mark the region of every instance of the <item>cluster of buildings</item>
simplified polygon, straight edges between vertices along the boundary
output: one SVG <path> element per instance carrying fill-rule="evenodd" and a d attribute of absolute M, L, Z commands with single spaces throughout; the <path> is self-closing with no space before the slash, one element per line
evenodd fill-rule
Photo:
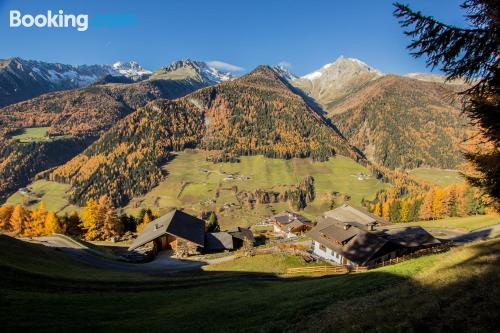
<path fill-rule="evenodd" d="M 326 212 L 317 221 L 315 225 L 305 218 L 297 214 L 285 212 L 272 217 L 274 232 L 282 236 L 293 237 L 300 233 L 304 234 L 312 240 L 311 250 L 317 256 L 341 265 L 358 266 L 369 266 L 396 257 L 440 244 L 438 240 L 421 227 L 415 226 L 393 225 L 375 215 L 345 204 L 337 208 Z"/>
<path fill-rule="evenodd" d="M 274 234 L 285 238 L 294 238 L 300 235 L 307 235 L 311 240 L 311 252 L 317 256 L 340 265 L 357 266 L 370 266 L 386 260 L 440 244 L 438 240 L 421 227 L 415 226 L 393 225 L 377 216 L 360 209 L 345 204 L 337 208 L 326 212 L 314 223 L 303 216 L 295 213 L 285 211 L 271 217 Z M 182 247 L 186 254 L 195 254 L 231 250 L 235 250 L 242 247 L 245 241 L 249 241 L 253 244 L 255 240 L 252 231 L 246 228 L 237 228 L 231 231 L 206 233 L 204 221 L 179 210 L 175 210 L 147 224 L 143 231 L 128 250 L 133 250 L 151 242 L 156 250 L 169 249 L 178 250 Z"/>

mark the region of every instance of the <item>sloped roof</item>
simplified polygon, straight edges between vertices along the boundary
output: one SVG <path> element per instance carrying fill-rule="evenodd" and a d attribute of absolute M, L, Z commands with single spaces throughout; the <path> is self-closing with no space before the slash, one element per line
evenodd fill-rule
<path fill-rule="evenodd" d="M 356 235 L 361 231 L 360 228 L 352 227 L 352 224 L 350 223 L 345 223 L 327 216 L 326 218 L 318 218 L 318 224 L 321 235 L 322 233 L 326 237 L 331 239 L 337 242 L 342 243 L 350 239 Z M 348 229 L 345 228 L 346 224 L 351 225 Z"/>
<path fill-rule="evenodd" d="M 284 211 L 271 217 L 271 219 L 275 220 L 279 223 L 283 225 L 284 225 L 297 221 L 304 224 L 308 224 L 311 222 L 307 218 L 299 214 L 294 213 L 286 211 Z"/>
<path fill-rule="evenodd" d="M 232 250 L 234 247 L 233 237 L 230 233 L 226 232 L 217 232 L 213 233 L 207 233 L 206 236 L 205 245 L 204 249 L 210 251 L 210 250 L 214 251 L 219 250 Z"/>
<path fill-rule="evenodd" d="M 129 248 L 129 250 L 135 249 L 151 241 L 168 233 L 179 238 L 189 241 L 203 247 L 205 240 L 205 222 L 202 220 L 179 210 L 174 210 L 152 221 L 146 225 L 144 229 Z"/>
<path fill-rule="evenodd" d="M 328 211 L 324 213 L 325 217 L 330 217 L 338 220 L 344 222 L 355 222 L 361 224 L 359 225 L 367 226 L 375 223 L 385 225 L 389 224 L 388 222 L 377 216 L 373 214 L 368 212 L 351 206 L 347 204 L 343 204 L 343 205 L 332 210 Z"/>
<path fill-rule="evenodd" d="M 255 241 L 255 239 L 253 233 L 250 229 L 246 228 L 237 227 L 237 229 L 232 231 L 227 232 L 233 237 L 237 239 L 244 240 L 245 240 L 245 238 L 249 239 L 253 244 Z"/>
<path fill-rule="evenodd" d="M 307 234 L 309 237 L 340 254 L 358 265 L 363 265 L 373 257 L 387 242 L 385 239 L 354 226 L 350 226 L 347 230 L 343 229 L 346 223 L 332 218 L 327 217 L 318 220 L 318 225 L 312 229 Z"/>
<path fill-rule="evenodd" d="M 410 227 L 389 228 L 383 230 L 384 237 L 390 241 L 409 248 L 414 247 L 419 247 L 439 244 L 442 243 L 420 226 L 412 226 Z"/>

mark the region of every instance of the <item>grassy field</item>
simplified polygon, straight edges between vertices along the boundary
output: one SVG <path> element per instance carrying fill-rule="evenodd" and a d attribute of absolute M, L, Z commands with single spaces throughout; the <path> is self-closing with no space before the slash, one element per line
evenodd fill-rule
<path fill-rule="evenodd" d="M 416 225 L 421 226 L 425 228 L 434 228 L 457 229 L 462 229 L 466 231 L 469 231 L 481 228 L 486 227 L 500 223 L 500 216 L 496 215 L 479 215 L 475 216 L 463 217 L 440 219 L 440 220 L 423 221 L 408 223 L 404 224 L 404 226 L 411 225 Z"/>
<path fill-rule="evenodd" d="M 408 172 L 410 176 L 417 180 L 425 181 L 441 186 L 445 186 L 450 185 L 456 183 L 460 183 L 464 181 L 463 177 L 460 175 L 459 171 L 453 170 L 446 170 L 434 168 L 417 168 Z"/>
<path fill-rule="evenodd" d="M 19 133 L 16 133 L 16 135 L 12 136 L 13 139 L 18 140 L 21 142 L 31 142 L 44 141 L 48 139 L 48 138 L 47 134 L 50 127 L 34 127 L 30 128 L 25 128 L 21 129 Z"/>
<path fill-rule="evenodd" d="M 300 256 L 289 256 L 282 254 L 266 254 L 264 255 L 259 255 L 252 257 L 242 257 L 235 260 L 206 266 L 203 267 L 203 270 L 208 271 L 245 272 L 257 272 L 266 273 L 285 274 L 287 269 L 287 268 L 298 267 L 304 267 L 324 265 L 326 263 L 312 263 L 308 264 L 304 263 Z"/>
<path fill-rule="evenodd" d="M 493 332 L 495 328 L 492 323 L 497 314 L 499 295 L 498 283 L 500 240 L 477 243 L 442 254 L 423 257 L 364 273 L 321 278 L 278 279 L 274 274 L 257 273 L 235 276 L 229 279 L 220 279 L 237 273 L 200 273 L 196 276 L 179 276 L 179 280 L 188 281 L 181 289 L 171 280 L 175 277 L 164 277 L 164 282 L 156 281 L 139 282 L 96 273 L 87 267 L 65 269 L 69 264 L 63 254 L 54 255 L 55 250 L 35 256 L 21 248 L 6 247 L 6 241 L 0 237 L 0 264 L 3 268 L 0 277 L 0 293 L 2 308 L 0 315 L 3 331 L 33 331 L 48 332 L 59 331 L 88 332 L 117 331 L 124 332 L 173 330 L 177 332 L 223 332 L 334 331 L 378 331 L 472 331 Z M 63 278 L 52 286 L 46 283 L 47 275 L 58 274 Z M 12 277 L 12 265 L 16 268 L 16 275 Z M 15 258 L 5 259 L 14 253 L 18 253 Z"/>
<path fill-rule="evenodd" d="M 38 207 L 40 201 L 44 202 L 48 210 L 59 212 L 70 212 L 74 210 L 79 210 L 79 207 L 69 204 L 67 198 L 66 193 L 69 189 L 69 185 L 45 180 L 39 180 L 32 183 L 29 187 L 31 193 L 27 195 L 17 192 L 8 198 L 6 202 L 8 204 L 28 203 L 26 206 L 30 208 Z"/>
<path fill-rule="evenodd" d="M 165 180 L 146 195 L 131 202 L 125 209 L 130 213 L 137 213 L 141 207 L 149 207 L 163 213 L 174 207 L 182 207 L 193 213 L 198 213 L 204 210 L 216 210 L 225 204 L 229 207 L 217 215 L 224 228 L 229 228 L 237 225 L 244 226 L 253 225 L 264 217 L 289 208 L 288 203 L 276 203 L 265 205 L 256 205 L 253 210 L 245 206 L 241 207 L 231 188 L 236 185 L 239 191 L 254 191 L 258 189 L 273 189 L 278 191 L 284 187 L 297 184 L 307 175 L 312 175 L 315 180 L 316 199 L 301 213 L 312 218 L 329 209 L 331 192 L 335 191 L 351 196 L 350 202 L 354 205 L 359 205 L 363 197 L 369 199 L 373 198 L 377 191 L 389 186 L 371 177 L 359 181 L 357 174 L 369 174 L 367 169 L 349 159 L 342 157 L 333 158 L 325 162 L 315 162 L 310 159 L 293 159 L 289 160 L 271 159 L 260 156 L 241 157 L 241 163 L 223 163 L 215 164 L 206 161 L 205 153 L 190 151 L 186 151 L 178 154 L 176 158 L 164 167 L 169 174 Z"/>
<path fill-rule="evenodd" d="M 277 212 L 290 209 L 289 204 L 284 202 L 261 205 L 257 204 L 253 209 L 239 203 L 232 189 L 235 185 L 239 191 L 253 191 L 260 189 L 279 191 L 286 187 L 297 184 L 307 175 L 312 175 L 315 180 L 316 199 L 305 208 L 301 213 L 312 219 L 329 209 L 332 191 L 351 196 L 350 203 L 359 206 L 362 198 L 373 199 L 377 191 L 391 185 L 375 180 L 366 168 L 347 158 L 337 157 L 324 162 L 315 162 L 311 159 L 293 159 L 289 160 L 271 159 L 260 156 L 241 157 L 241 163 L 215 163 L 207 162 L 204 152 L 186 151 L 177 154 L 176 158 L 165 166 L 168 175 L 166 179 L 144 196 L 132 200 L 125 209 L 126 213 L 137 214 L 141 208 L 150 208 L 162 215 L 171 209 L 180 207 L 191 213 L 198 215 L 201 211 L 214 210 L 218 212 L 219 221 L 224 229 L 239 226 L 250 226 Z M 43 180 L 38 180 L 29 186 L 34 195 L 24 195 L 18 192 L 8 198 L 7 203 L 14 204 L 33 201 L 29 206 L 37 206 L 39 201 L 44 201 L 48 209 L 60 212 L 70 212 L 80 208 L 69 204 L 66 193 L 69 189 L 69 185 Z M 359 180 L 357 174 L 366 174 L 367 178 Z M 220 206 L 227 205 L 223 212 L 219 212 Z M 338 198 L 337 203 L 341 203 L 343 198 Z"/>

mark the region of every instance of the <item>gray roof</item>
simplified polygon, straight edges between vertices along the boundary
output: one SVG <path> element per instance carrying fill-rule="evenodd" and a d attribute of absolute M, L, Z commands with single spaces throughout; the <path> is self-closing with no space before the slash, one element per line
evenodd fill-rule
<path fill-rule="evenodd" d="M 179 210 L 174 210 L 152 221 L 146 225 L 144 229 L 129 248 L 129 250 L 133 250 L 166 234 L 169 234 L 174 236 L 196 244 L 202 247 L 204 246 L 205 238 L 205 222 L 202 220 Z"/>
<path fill-rule="evenodd" d="M 345 223 L 331 218 L 326 218 L 320 220 L 317 226 L 310 230 L 307 235 L 314 240 L 333 250 L 353 262 L 359 265 L 366 264 L 388 241 L 374 234 L 361 229 L 355 226 L 351 226 L 346 231 L 344 228 Z"/>
<path fill-rule="evenodd" d="M 271 219 L 275 220 L 279 223 L 283 225 L 291 223 L 295 221 L 297 221 L 304 224 L 308 224 L 309 226 L 310 221 L 305 217 L 301 215 L 294 213 L 286 211 L 284 211 L 271 217 Z"/>
<path fill-rule="evenodd" d="M 330 218 L 325 218 L 320 221 L 326 226 L 320 229 L 320 233 L 325 237 L 335 241 L 339 243 L 343 243 L 347 241 L 358 234 L 361 230 L 355 227 L 350 227 L 347 229 L 344 228 L 344 223 L 334 219 Z"/>
<path fill-rule="evenodd" d="M 352 222 L 357 223 L 360 225 L 367 226 L 373 224 L 389 225 L 389 223 L 381 218 L 373 214 L 368 212 L 351 206 L 347 204 L 343 204 L 343 205 L 332 210 L 328 211 L 324 213 L 325 217 L 330 217 L 343 222 Z"/>
<path fill-rule="evenodd" d="M 392 242 L 396 243 L 402 246 L 410 248 L 419 247 L 423 247 L 433 245 L 440 244 L 440 241 L 435 238 L 428 232 L 420 226 L 413 226 L 409 227 L 388 228 L 383 230 L 383 237 L 387 239 Z"/>
<path fill-rule="evenodd" d="M 253 233 L 250 229 L 246 228 L 237 227 L 237 229 L 232 231 L 227 232 L 233 237 L 237 239 L 244 240 L 245 240 L 245 238 L 249 239 L 253 244 L 255 241 L 255 239 Z"/>
<path fill-rule="evenodd" d="M 204 249 L 210 251 L 210 250 L 214 251 L 219 250 L 231 250 L 234 248 L 233 237 L 230 233 L 226 232 L 217 232 L 213 233 L 207 233 L 206 236 L 205 245 Z"/>
<path fill-rule="evenodd" d="M 430 246 L 440 244 L 440 242 L 424 229 L 417 226 L 403 227 L 405 226 L 389 227 L 374 231 L 368 231 L 363 226 L 356 223 L 348 222 L 343 222 L 330 217 L 318 219 L 318 224 L 306 234 L 312 239 L 337 252 L 356 264 L 362 265 L 379 255 L 384 251 L 379 252 L 382 248 L 387 249 L 396 247 L 411 248 L 417 248 Z M 352 225 L 347 230 L 343 229 L 346 224 Z"/>

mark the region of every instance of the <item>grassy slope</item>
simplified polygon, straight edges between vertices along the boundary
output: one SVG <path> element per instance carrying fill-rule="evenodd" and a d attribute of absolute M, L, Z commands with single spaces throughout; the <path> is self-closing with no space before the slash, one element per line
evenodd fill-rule
<path fill-rule="evenodd" d="M 208 271 L 227 271 L 250 272 L 276 273 L 281 274 L 285 274 L 287 268 L 296 267 L 308 267 L 312 266 L 325 265 L 325 262 L 306 264 L 298 256 L 289 256 L 282 254 L 266 254 L 264 255 L 259 255 L 252 257 L 245 257 L 239 258 L 233 261 L 224 262 L 203 267 L 203 270 Z"/>
<path fill-rule="evenodd" d="M 18 140 L 22 142 L 31 142 L 41 140 L 45 140 L 47 136 L 47 133 L 50 127 L 34 127 L 30 128 L 26 128 L 22 129 L 20 134 L 14 136 L 11 138 Z"/>
<path fill-rule="evenodd" d="M 453 170 L 446 170 L 434 168 L 417 168 L 409 171 L 409 175 L 415 179 L 429 182 L 437 185 L 444 186 L 450 185 L 456 183 L 460 183 L 464 181 L 463 177 L 460 175 L 459 171 Z"/>
<path fill-rule="evenodd" d="M 340 156 L 325 162 L 315 162 L 311 159 L 295 159 L 287 160 L 266 158 L 262 156 L 241 157 L 241 163 L 223 163 L 215 164 L 206 161 L 204 153 L 189 151 L 178 153 L 176 158 L 165 166 L 168 173 L 167 179 L 143 197 L 133 200 L 126 208 L 127 213 L 137 214 L 141 207 L 151 208 L 163 213 L 174 207 L 182 207 L 193 213 L 197 214 L 203 210 L 214 210 L 226 203 L 238 203 L 230 189 L 234 184 L 241 190 L 254 191 L 259 188 L 280 190 L 280 186 L 298 184 L 305 175 L 313 175 L 315 179 L 316 199 L 301 213 L 312 218 L 329 209 L 330 197 L 328 193 L 335 191 L 351 195 L 351 204 L 359 205 L 363 197 L 370 199 L 374 197 L 377 191 L 389 185 L 372 178 L 359 181 L 355 175 L 359 173 L 369 174 L 368 170 L 350 159 Z M 287 202 L 268 205 L 257 205 L 252 211 L 246 207 L 242 209 L 234 207 L 219 214 L 219 219 L 224 228 L 256 224 L 264 217 L 272 215 L 272 209 L 278 211 L 289 209 Z M 39 194 L 49 210 L 68 212 L 79 208 L 68 203 L 66 192 L 70 186 L 50 181 L 39 180 L 29 186 L 34 192 Z M 226 181 L 222 172 L 249 176 L 251 180 L 234 180 Z M 18 192 L 8 198 L 7 203 L 13 204 L 22 203 L 25 197 Z M 204 206 L 202 202 L 216 198 L 216 204 Z M 219 197 L 215 198 L 215 192 L 220 188 Z M 210 174 L 202 173 L 202 169 L 210 170 Z"/>
<path fill-rule="evenodd" d="M 497 323 L 500 304 L 500 286 L 498 278 L 500 271 L 499 259 L 500 239 L 474 244 L 461 249 L 457 249 L 446 255 L 440 256 L 439 261 L 409 281 L 394 288 L 390 288 L 374 294 L 332 304 L 322 311 L 302 321 L 294 330 L 298 332 L 374 332 L 499 332 Z"/>
<path fill-rule="evenodd" d="M 280 331 L 310 316 L 314 316 L 296 329 L 331 330 L 330 320 L 352 315 L 352 320 L 365 330 L 380 328 L 390 329 L 385 325 L 390 325 L 396 331 L 407 331 L 399 323 L 407 324 L 406 317 L 428 315 L 432 311 L 433 321 L 449 322 L 447 317 L 467 319 L 481 312 L 482 323 L 473 317 L 471 322 L 483 329 L 488 327 L 489 314 L 495 311 L 494 302 L 498 303 L 498 279 L 490 281 L 488 285 L 477 285 L 470 289 L 474 281 L 485 278 L 485 274 L 492 270 L 498 274 L 498 254 L 500 250 L 500 239 L 453 250 L 444 254 L 424 257 L 361 274 L 318 279 L 314 278 L 294 280 L 262 280 L 263 274 L 236 279 L 226 282 L 200 286 L 196 282 L 183 288 L 168 289 L 170 282 L 158 286 L 158 290 L 127 292 L 129 282 L 124 281 L 106 291 L 67 290 L 63 292 L 28 287 L 24 284 L 7 289 L 3 283 L 4 275 L 0 275 L 0 296 L 5 307 L 0 313 L 4 331 L 25 330 L 49 331 L 60 330 L 77 332 L 84 331 L 158 331 L 168 329 L 178 332 L 187 332 Z M 347 326 L 343 331 L 351 331 L 358 326 Z M 327 315 L 331 309 L 335 309 L 335 316 Z M 359 316 L 359 308 L 363 309 L 364 316 Z M 459 278 L 469 284 L 460 285 Z M 5 256 L 6 251 L 2 248 L 0 256 Z M 412 319 L 410 325 L 418 322 Z"/>
<path fill-rule="evenodd" d="M 70 212 L 74 210 L 79 210 L 79 207 L 69 204 L 67 198 L 66 192 L 69 188 L 69 185 L 43 180 L 39 180 L 32 183 L 29 188 L 40 197 L 36 198 L 45 203 L 48 210 L 59 212 Z M 6 202 L 8 204 L 14 204 L 23 203 L 26 198 L 27 197 L 18 192 L 9 197 Z M 29 208 L 38 207 L 38 202 L 32 205 L 28 205 Z"/>
<path fill-rule="evenodd" d="M 230 188 L 237 185 L 239 190 L 253 191 L 259 188 L 279 190 L 280 186 L 296 184 L 306 175 L 312 175 L 315 179 L 316 199 L 303 213 L 312 218 L 329 209 L 329 192 L 336 191 L 352 195 L 351 203 L 358 206 L 363 198 L 373 198 L 377 191 L 387 186 L 372 177 L 365 180 L 358 180 L 354 174 L 361 173 L 370 174 L 366 169 L 348 158 L 340 157 L 333 158 L 326 162 L 315 162 L 310 159 L 295 159 L 287 160 L 266 158 L 262 156 L 241 157 L 241 163 L 225 163 L 215 164 L 207 162 L 203 153 L 186 151 L 181 153 L 171 162 L 164 167 L 170 173 L 166 180 L 139 200 L 131 201 L 126 210 L 134 214 L 141 207 L 150 207 L 164 212 L 173 207 L 183 207 L 195 213 L 205 210 L 214 209 L 213 205 L 204 206 L 200 204 L 210 199 L 216 199 L 215 207 L 219 207 L 226 203 L 238 203 Z M 261 218 L 272 214 L 271 209 L 278 211 L 289 209 L 287 203 L 268 205 L 257 205 L 255 209 L 251 210 L 247 208 L 239 209 L 233 208 L 219 214 L 219 219 L 225 228 L 237 225 L 250 225 L 258 222 Z M 223 172 L 252 177 L 250 180 L 224 180 Z M 217 188 L 221 188 L 218 199 L 215 195 Z M 210 170 L 209 174 L 202 172 L 202 169 Z"/>
<path fill-rule="evenodd" d="M 479 215 L 477 216 L 473 216 L 457 218 L 449 218 L 437 220 L 427 221 L 423 221 L 408 223 L 404 224 L 404 226 L 413 225 L 417 225 L 421 226 L 425 228 L 435 228 L 458 229 L 463 229 L 467 231 L 473 230 L 494 225 L 500 223 L 500 216 L 496 215 Z"/>

